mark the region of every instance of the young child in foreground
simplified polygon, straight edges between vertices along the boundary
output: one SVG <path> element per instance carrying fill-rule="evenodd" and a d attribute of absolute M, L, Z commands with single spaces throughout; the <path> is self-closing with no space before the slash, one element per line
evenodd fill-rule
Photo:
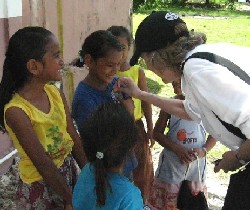
<path fill-rule="evenodd" d="M 61 81 L 60 71 L 64 64 L 60 54 L 58 41 L 54 35 L 49 31 L 41 27 L 26 27 L 17 31 L 11 38 L 6 53 L 3 69 L 3 76 L 0 85 L 0 124 L 9 134 L 20 156 L 19 169 L 20 181 L 17 187 L 17 209 L 34 210 L 61 209 L 72 210 L 72 190 L 77 178 L 77 169 L 73 156 L 81 169 L 85 165 L 85 156 L 82 147 L 81 141 L 74 127 L 66 101 L 63 92 L 58 90 L 55 86 L 49 83 L 52 81 Z"/>
<path fill-rule="evenodd" d="M 152 210 L 178 210 L 177 205 L 177 199 L 181 183 L 184 179 L 186 171 L 187 173 L 187 180 L 189 180 L 192 193 L 196 194 L 200 191 L 199 187 L 200 187 L 198 172 L 200 169 L 202 189 L 206 194 L 206 187 L 205 183 L 206 177 L 206 154 L 212 149 L 216 142 L 216 140 L 210 136 L 206 137 L 206 133 L 203 125 L 193 121 L 185 120 L 169 114 L 163 111 L 161 111 L 158 119 L 155 125 L 154 132 L 154 137 L 159 144 L 164 147 L 159 158 L 158 167 L 155 174 L 153 185 L 148 203 Z M 173 98 L 184 100 L 184 96 L 181 89 L 181 81 L 179 80 L 172 83 L 176 96 Z M 166 127 L 170 130 L 165 134 Z M 199 161 L 199 169 L 198 166 L 197 161 Z M 190 169 L 187 170 L 188 164 Z"/>
<path fill-rule="evenodd" d="M 152 157 L 150 149 L 154 144 L 153 137 L 153 132 L 152 111 L 151 104 L 141 100 L 133 98 L 134 103 L 135 107 L 134 112 L 134 116 L 136 121 L 136 125 L 139 132 L 137 145 L 135 147 L 135 152 L 138 162 L 138 166 L 133 172 L 133 180 L 135 185 L 139 187 L 142 193 L 145 202 L 147 200 L 150 192 L 154 174 Z M 116 36 L 122 46 L 123 52 L 120 68 L 116 75 L 120 77 L 131 77 L 139 88 L 144 91 L 148 91 L 147 83 L 145 74 L 143 69 L 138 65 L 131 67 L 128 61 L 128 56 L 132 42 L 132 38 L 131 34 L 128 29 L 123 26 L 112 26 L 106 30 L 110 31 L 114 36 Z M 145 117 L 147 129 L 147 132 L 146 132 L 142 118 Z"/>
<path fill-rule="evenodd" d="M 140 190 L 129 181 L 129 179 L 122 175 L 124 162 L 136 143 L 137 139 L 137 132 L 132 115 L 120 104 L 110 103 L 106 103 L 102 105 L 93 113 L 89 117 L 79 130 L 81 136 L 84 140 L 84 148 L 88 161 L 86 165 L 82 170 L 80 174 L 76 185 L 74 189 L 73 198 L 73 204 L 74 210 L 91 209 L 104 209 L 108 210 L 112 209 L 133 210 L 143 210 L 143 202 Z"/>

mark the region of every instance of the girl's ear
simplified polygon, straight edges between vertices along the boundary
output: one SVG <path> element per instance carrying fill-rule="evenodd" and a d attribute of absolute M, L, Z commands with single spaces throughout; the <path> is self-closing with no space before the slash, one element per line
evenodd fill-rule
<path fill-rule="evenodd" d="M 34 59 L 30 59 L 27 63 L 27 68 L 30 72 L 32 75 L 38 75 L 39 73 L 39 64 L 41 64 Z"/>
<path fill-rule="evenodd" d="M 93 59 L 90 54 L 86 54 L 84 57 L 84 64 L 86 64 L 89 68 L 92 64 L 93 65 L 94 60 Z"/>

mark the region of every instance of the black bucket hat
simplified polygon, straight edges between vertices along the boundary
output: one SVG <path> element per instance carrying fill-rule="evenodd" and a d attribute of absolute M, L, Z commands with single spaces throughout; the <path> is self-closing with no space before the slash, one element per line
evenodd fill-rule
<path fill-rule="evenodd" d="M 189 34 L 188 30 L 183 31 L 177 35 L 175 33 L 175 26 L 180 23 L 185 23 L 177 14 L 169 12 L 163 11 L 156 11 L 158 12 L 153 12 L 142 21 L 138 27 L 135 36 L 135 50 L 133 55 L 130 61 L 130 65 L 132 66 L 136 64 L 142 52 L 151 52 L 155 50 L 161 49 L 167 46 L 167 44 L 172 43 L 182 36 L 188 36 Z"/>

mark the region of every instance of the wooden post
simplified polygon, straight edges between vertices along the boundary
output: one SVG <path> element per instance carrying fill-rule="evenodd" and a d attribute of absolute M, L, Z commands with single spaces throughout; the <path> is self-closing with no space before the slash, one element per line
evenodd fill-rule
<path fill-rule="evenodd" d="M 44 27 L 46 22 L 45 7 L 45 1 L 43 0 L 30 0 L 31 16 L 31 26 L 39 26 Z"/>

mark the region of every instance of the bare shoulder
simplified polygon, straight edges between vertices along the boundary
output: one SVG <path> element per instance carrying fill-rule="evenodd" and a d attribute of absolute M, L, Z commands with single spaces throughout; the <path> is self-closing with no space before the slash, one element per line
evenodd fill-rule
<path fill-rule="evenodd" d="M 7 109 L 5 115 L 7 123 L 9 121 L 15 121 L 21 119 L 26 119 L 28 117 L 24 111 L 21 108 L 14 106 L 12 107 L 11 107 Z"/>
<path fill-rule="evenodd" d="M 31 122 L 29 117 L 28 116 L 21 108 L 17 107 L 11 107 L 7 109 L 5 114 L 6 122 L 10 128 L 11 127 L 14 131 L 15 130 L 29 129 L 29 126 L 31 129 Z"/>

